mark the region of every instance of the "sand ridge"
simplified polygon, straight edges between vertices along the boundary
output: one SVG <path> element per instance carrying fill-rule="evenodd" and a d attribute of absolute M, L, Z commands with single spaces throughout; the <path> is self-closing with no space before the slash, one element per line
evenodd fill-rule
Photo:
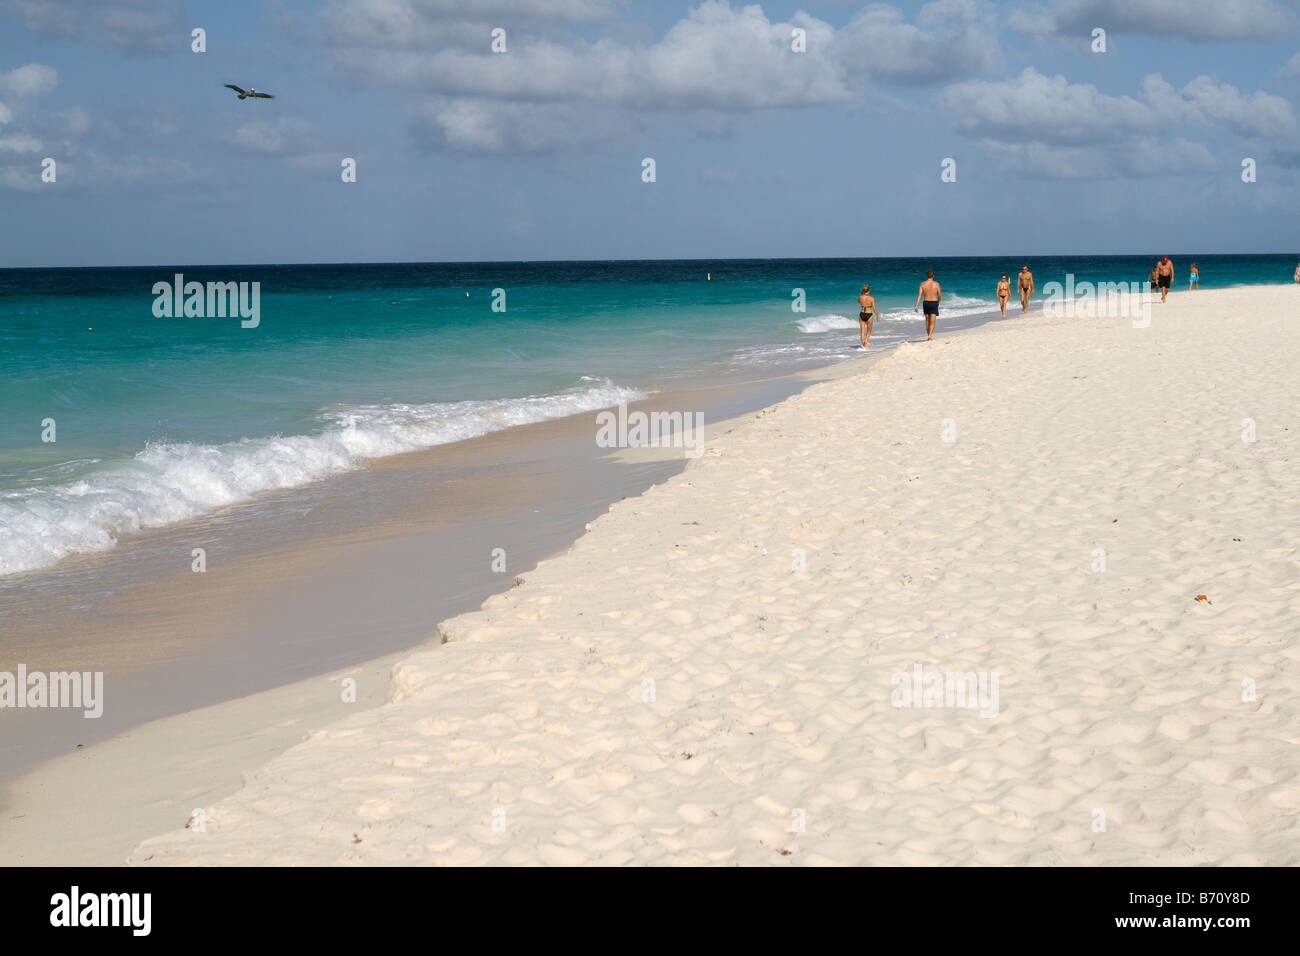
<path fill-rule="evenodd" d="M 612 506 L 568 552 L 543 562 L 514 588 L 439 626 L 444 643 L 412 654 L 394 668 L 391 702 L 323 729 L 249 777 L 243 790 L 209 808 L 205 833 L 179 829 L 143 843 L 130 857 L 134 864 L 1283 864 L 1300 862 L 1300 691 L 1297 436 L 1300 291 L 1288 286 L 1174 294 L 1143 330 L 1124 318 L 1029 317 L 900 348 L 863 374 L 819 384 L 713 438 L 705 455 L 664 484 Z M 996 717 L 967 706 L 899 707 L 899 678 L 922 672 L 998 676 Z"/>

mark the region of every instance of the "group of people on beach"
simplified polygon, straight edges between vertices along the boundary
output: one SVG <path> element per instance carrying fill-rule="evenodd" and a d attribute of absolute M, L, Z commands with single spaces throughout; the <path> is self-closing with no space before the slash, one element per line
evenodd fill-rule
<path fill-rule="evenodd" d="M 934 270 L 927 270 L 925 279 L 919 286 L 914 311 L 920 312 L 923 306 L 927 341 L 932 341 L 942 293 L 940 283 L 934 279 Z M 859 321 L 861 348 L 869 349 L 869 340 L 877 311 L 874 297 L 870 294 L 870 284 L 863 284 L 858 300 L 860 305 Z M 1026 263 L 1018 275 L 1017 281 L 1023 313 L 1027 311 L 1030 298 L 1035 288 L 1033 275 Z M 1008 276 L 1004 272 L 997 283 L 996 293 L 1004 318 L 1010 291 Z"/>
<path fill-rule="evenodd" d="M 1022 307 L 1022 313 L 1027 311 L 1029 300 L 1035 289 L 1034 277 L 1027 264 L 1024 264 L 1017 278 L 1017 287 L 1019 291 Z M 1003 273 L 1000 278 L 995 290 L 1000 305 L 1002 317 L 1005 317 L 1007 302 L 1010 291 L 1010 286 L 1007 275 Z"/>
<path fill-rule="evenodd" d="M 1151 292 L 1160 291 L 1161 297 L 1161 302 L 1165 302 L 1174 278 L 1174 266 L 1168 256 L 1161 256 L 1150 272 L 1148 278 Z M 1193 262 L 1190 266 L 1189 273 L 1189 291 L 1199 289 L 1199 272 L 1197 263 Z"/>
<path fill-rule="evenodd" d="M 942 293 L 940 283 L 934 279 L 934 270 L 927 270 L 925 279 L 919 286 L 914 312 L 924 310 L 927 341 L 932 341 Z M 860 305 L 859 323 L 861 347 L 867 350 L 877 309 L 869 284 L 863 284 L 858 300 Z M 1171 259 L 1163 254 L 1150 271 L 1148 279 L 1152 293 L 1158 290 L 1164 303 L 1174 280 L 1174 267 Z M 1016 286 L 1019 292 L 1023 313 L 1027 312 L 1029 301 L 1035 289 L 1034 276 L 1026 263 L 1017 276 Z M 997 281 L 995 292 L 1004 318 L 1012 285 L 1004 272 Z M 1189 291 L 1199 289 L 1199 270 L 1196 262 L 1192 262 L 1189 269 Z M 1300 264 L 1298 262 L 1294 277 L 1296 283 L 1300 285 Z"/>

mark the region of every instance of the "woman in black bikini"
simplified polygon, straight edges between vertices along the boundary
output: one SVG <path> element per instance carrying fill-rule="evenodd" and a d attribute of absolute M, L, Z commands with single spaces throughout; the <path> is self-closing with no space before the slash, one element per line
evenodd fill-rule
<path fill-rule="evenodd" d="M 869 339 L 871 332 L 874 318 L 875 308 L 874 298 L 870 295 L 870 289 L 869 284 L 863 284 L 858 300 L 860 305 L 860 313 L 859 318 L 861 347 L 865 349 L 869 348 Z"/>

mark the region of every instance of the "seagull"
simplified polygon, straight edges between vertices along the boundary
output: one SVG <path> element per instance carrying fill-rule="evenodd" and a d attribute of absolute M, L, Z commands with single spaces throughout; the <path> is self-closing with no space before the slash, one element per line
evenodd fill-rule
<path fill-rule="evenodd" d="M 255 98 L 265 98 L 269 99 L 274 98 L 272 95 L 264 92 L 257 92 L 251 88 L 246 91 L 238 87 L 231 84 L 224 84 L 225 87 L 234 91 L 238 94 L 238 99 L 243 100 L 250 97 Z"/>

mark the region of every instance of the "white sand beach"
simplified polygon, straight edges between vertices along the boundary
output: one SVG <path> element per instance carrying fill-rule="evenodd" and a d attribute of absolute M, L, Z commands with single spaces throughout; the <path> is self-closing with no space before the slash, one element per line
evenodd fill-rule
<path fill-rule="evenodd" d="M 1300 861 L 1300 582 L 1296 529 L 1300 524 L 1300 289 L 1281 286 L 1174 294 L 1142 329 L 1126 318 L 1028 317 L 901 347 L 861 373 L 820 384 L 715 436 L 706 454 L 664 484 L 612 506 L 579 541 L 476 610 L 438 625 L 439 639 L 395 665 L 389 702 L 323 728 L 247 777 L 244 788 L 206 808 L 204 832 L 182 828 L 143 842 L 131 864 L 1294 864 Z M 987 695 L 979 706 L 917 706 L 895 686 L 920 668 L 922 674 L 974 674 Z"/>

